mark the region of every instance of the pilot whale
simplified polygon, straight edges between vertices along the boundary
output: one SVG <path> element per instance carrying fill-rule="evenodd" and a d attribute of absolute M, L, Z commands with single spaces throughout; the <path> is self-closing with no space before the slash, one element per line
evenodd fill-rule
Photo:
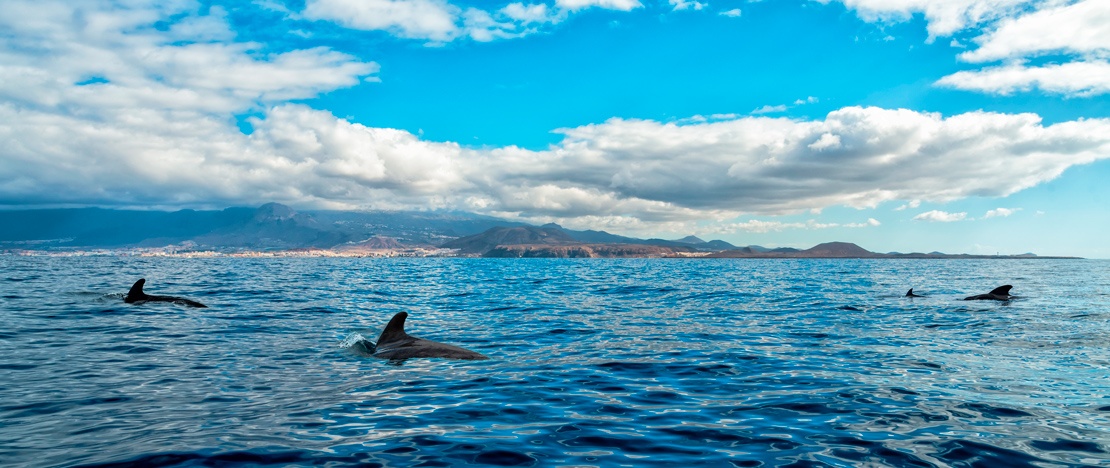
<path fill-rule="evenodd" d="M 489 359 L 485 355 L 456 346 L 410 336 L 403 329 L 408 312 L 399 312 L 391 319 L 379 337 L 373 356 L 380 358 L 392 360 L 402 360 L 412 358 L 443 358 L 467 360 L 480 360 Z"/>
<path fill-rule="evenodd" d="M 1005 301 L 1015 297 L 1008 294 L 1012 287 L 1011 285 L 1004 285 L 996 288 L 989 292 L 990 293 L 976 295 L 967 297 L 963 300 L 992 300 Z"/>
<path fill-rule="evenodd" d="M 171 296 L 146 295 L 143 291 L 143 287 L 145 283 L 145 279 L 139 279 L 132 287 L 123 300 L 127 303 L 162 302 L 171 302 L 194 307 L 206 308 L 207 306 L 199 302 L 184 298 Z"/>
<path fill-rule="evenodd" d="M 905 295 L 905 297 L 926 297 L 923 295 L 916 294 L 913 292 L 913 288 L 910 288 L 908 292 Z"/>

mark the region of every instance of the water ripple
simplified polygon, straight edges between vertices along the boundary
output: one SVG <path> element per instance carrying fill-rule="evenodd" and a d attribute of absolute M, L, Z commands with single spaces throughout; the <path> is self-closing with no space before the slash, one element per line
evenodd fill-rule
<path fill-rule="evenodd" d="M 0 256 L 4 324 L 0 329 L 0 458 L 6 466 L 443 466 L 668 465 L 719 466 L 1093 466 L 1110 462 L 1110 354 L 1105 337 L 1110 328 L 1110 264 L 1101 261 L 755 260 L 248 259 L 36 258 Z M 390 316 L 408 311 L 410 334 L 466 347 L 490 356 L 490 361 L 413 360 L 392 362 L 372 358 L 374 340 Z M 208 310 L 164 304 L 124 305 L 122 295 L 138 277 L 148 278 L 150 291 L 203 300 Z M 961 298 L 1009 282 L 1024 299 L 1000 303 L 966 303 Z M 927 297 L 907 299 L 900 294 L 911 286 Z"/>

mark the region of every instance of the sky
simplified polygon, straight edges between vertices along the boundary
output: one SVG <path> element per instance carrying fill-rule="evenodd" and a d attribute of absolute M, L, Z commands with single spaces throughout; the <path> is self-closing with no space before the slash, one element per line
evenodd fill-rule
<path fill-rule="evenodd" d="M 450 210 L 641 237 L 722 239 L 737 245 L 808 247 L 826 241 L 853 242 L 873 251 L 1110 256 L 1110 85 L 1110 2 L 1103 0 L 552 0 L 531 2 L 435 0 L 110 0 L 5 0 L 0 12 L 0 208 L 90 207 L 155 209 L 217 209 L 277 201 L 301 210 Z"/>

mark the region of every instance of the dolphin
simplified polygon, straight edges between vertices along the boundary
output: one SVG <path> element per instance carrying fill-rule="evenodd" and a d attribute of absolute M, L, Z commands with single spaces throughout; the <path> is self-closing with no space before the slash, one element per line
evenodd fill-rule
<path fill-rule="evenodd" d="M 407 317 L 407 312 L 399 312 L 391 319 L 381 334 L 377 342 L 375 351 L 371 354 L 375 357 L 392 360 L 402 360 L 412 358 L 443 358 L 467 360 L 479 360 L 490 359 L 486 356 L 460 347 L 414 337 L 407 334 L 404 330 L 404 324 Z"/>
<path fill-rule="evenodd" d="M 132 287 L 123 300 L 127 303 L 162 302 L 171 302 L 179 304 L 202 308 L 206 308 L 207 306 L 199 302 L 184 298 L 171 296 L 162 296 L 148 295 L 143 292 L 143 287 L 145 283 L 145 279 L 139 279 Z"/>
<path fill-rule="evenodd" d="M 990 293 L 976 295 L 967 297 L 963 300 L 993 300 L 1004 301 L 1009 300 L 1014 297 L 1009 294 L 1009 292 L 1012 287 L 1011 285 L 1004 285 L 996 288 L 989 292 Z"/>
<path fill-rule="evenodd" d="M 913 292 L 913 288 L 910 288 L 908 292 L 905 295 L 905 297 L 926 297 L 923 295 L 916 294 Z"/>

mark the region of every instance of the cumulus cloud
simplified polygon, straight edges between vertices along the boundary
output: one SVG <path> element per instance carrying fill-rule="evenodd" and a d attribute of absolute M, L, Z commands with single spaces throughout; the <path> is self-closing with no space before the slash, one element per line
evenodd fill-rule
<path fill-rule="evenodd" d="M 1110 3 L 1103 0 L 1083 0 L 1072 2 L 1029 0 L 959 0 L 940 2 L 928 0 L 839 0 L 868 21 L 903 21 L 915 14 L 923 14 L 928 22 L 929 40 L 967 30 L 981 31 L 980 35 L 973 40 L 977 47 L 958 54 L 961 60 L 972 63 L 1005 62 L 999 65 L 958 72 L 940 79 L 936 85 L 959 89 L 1002 95 L 1035 90 L 1068 96 L 1085 97 L 1110 93 L 1110 9 Z M 1059 55 L 1061 60 L 1047 65 L 1030 65 L 1030 60 L 1047 55 Z M 953 47 L 966 47 L 961 42 L 953 39 Z"/>
<path fill-rule="evenodd" d="M 903 211 L 907 209 L 918 208 L 921 202 L 920 200 L 911 200 L 911 201 L 896 208 L 895 207 L 895 211 Z"/>
<path fill-rule="evenodd" d="M 92 2 L 77 15 L 67 3 L 10 1 L 0 12 L 0 23 L 10 33 L 0 39 L 0 204 L 41 205 L 81 204 L 198 207 L 284 202 L 301 207 L 417 209 L 450 208 L 525 219 L 547 219 L 571 226 L 675 226 L 694 221 L 808 212 L 834 206 L 866 208 L 890 201 L 943 203 L 969 197 L 1001 197 L 1052 179 L 1071 167 L 1110 157 L 1110 119 L 1090 119 L 1044 125 L 1037 115 L 976 112 L 950 116 L 900 109 L 845 107 L 816 120 L 726 115 L 676 122 L 622 119 L 557 130 L 563 140 L 541 151 L 512 147 L 469 148 L 452 142 L 431 142 L 403 130 L 368 127 L 289 101 L 372 79 L 377 66 L 324 48 L 270 52 L 256 45 L 186 39 L 200 31 L 227 27 L 223 17 L 178 5 L 132 3 Z M 874 226 L 878 221 L 845 224 L 803 223 L 805 229 Z M 251 134 L 241 132 L 232 115 L 253 113 Z M 543 12 L 513 11 L 519 20 Z"/>
<path fill-rule="evenodd" d="M 976 63 L 1003 60 L 1011 62 L 1004 65 L 972 71 L 957 72 L 938 81 L 938 85 L 1002 95 L 1037 89 L 1051 93 L 1072 96 L 1090 96 L 1110 93 L 1110 2 L 1088 0 L 1070 4 L 1047 8 L 1000 22 L 997 28 L 975 39 L 978 48 L 960 54 L 962 60 Z M 1064 63 L 1035 66 L 1026 63 L 1027 59 L 1048 54 L 1064 54 L 1070 60 Z"/>
<path fill-rule="evenodd" d="M 626 11 L 630 11 L 643 5 L 637 0 L 556 0 L 556 6 L 570 10 L 578 10 L 593 7 L 615 10 Z"/>
<path fill-rule="evenodd" d="M 938 210 L 934 210 L 925 212 L 918 215 L 913 218 L 914 220 L 934 222 L 951 222 L 960 221 L 966 219 L 967 212 L 951 213 Z"/>
<path fill-rule="evenodd" d="M 228 29 L 219 9 L 206 15 L 179 2 L 132 2 L 130 7 L 117 6 L 114 2 L 56 2 L 11 0 L 0 13 L 0 46 L 0 98 L 12 106 L 61 112 L 68 106 L 96 113 L 117 114 L 132 108 L 218 113 L 241 111 L 261 104 L 312 97 L 326 91 L 353 85 L 379 70 L 377 64 L 360 61 L 353 57 L 323 48 L 269 54 L 253 43 L 217 42 L 201 36 Z M 152 28 L 153 22 L 172 17 L 181 18 L 164 32 Z"/>
<path fill-rule="evenodd" d="M 538 32 L 541 25 L 558 23 L 565 18 L 566 12 L 553 9 L 542 3 L 538 4 L 511 3 L 497 10 L 485 10 L 473 7 L 463 8 L 444 0 L 307 0 L 302 14 L 305 18 L 333 22 L 350 29 L 373 31 L 377 30 L 386 31 L 403 38 L 420 39 L 441 43 L 467 37 L 480 42 L 521 37 Z"/>
<path fill-rule="evenodd" d="M 756 109 L 755 109 L 750 113 L 754 114 L 758 114 L 779 113 L 784 112 L 789 108 L 785 105 L 765 105 L 761 107 Z"/>
<path fill-rule="evenodd" d="M 403 37 L 428 39 L 442 41 L 451 40 L 456 34 L 457 27 L 455 23 L 460 9 L 442 0 L 307 0 L 303 14 L 308 19 L 320 19 L 332 21 L 353 29 L 376 30 L 388 30 Z"/>
<path fill-rule="evenodd" d="M 742 14 L 741 10 L 737 8 L 738 9 L 732 9 L 720 12 L 719 15 L 724 16 L 735 18 L 740 17 Z"/>
<path fill-rule="evenodd" d="M 883 21 L 906 21 L 916 14 L 922 14 L 927 21 L 927 28 L 931 39 L 952 34 L 963 29 L 1001 18 L 1019 11 L 1023 7 L 1037 2 L 1037 0 L 949 0 L 945 1 L 927 0 L 816 0 L 821 3 L 828 3 L 832 1 L 838 1 L 851 9 L 856 10 L 860 18 L 870 22 Z"/>
<path fill-rule="evenodd" d="M 1001 21 L 996 28 L 975 39 L 978 48 L 961 54 L 959 58 L 971 62 L 982 62 L 1042 55 L 1048 53 L 1070 53 L 1091 56 L 1101 56 L 1105 58 L 1110 49 L 1110 3 L 1098 0 L 1087 0 L 1074 3 L 1047 7 L 1037 11 Z"/>
<path fill-rule="evenodd" d="M 984 218 L 1003 217 L 1007 217 L 1011 215 L 1020 210 L 1020 208 L 1003 208 L 999 208 L 990 210 L 984 214 Z"/>
<path fill-rule="evenodd" d="M 669 0 L 670 5 L 672 5 L 674 11 L 688 10 L 692 10 L 699 11 L 705 8 L 707 4 L 696 1 L 682 0 Z"/>
<path fill-rule="evenodd" d="M 937 85 L 960 89 L 995 94 L 1006 95 L 1038 89 L 1052 93 L 1080 97 L 1110 93 L 1110 62 L 1100 61 L 1091 62 L 1073 62 L 1040 66 L 1030 66 L 1023 64 L 1014 64 L 971 71 L 962 71 L 944 77 L 937 81 Z"/>

